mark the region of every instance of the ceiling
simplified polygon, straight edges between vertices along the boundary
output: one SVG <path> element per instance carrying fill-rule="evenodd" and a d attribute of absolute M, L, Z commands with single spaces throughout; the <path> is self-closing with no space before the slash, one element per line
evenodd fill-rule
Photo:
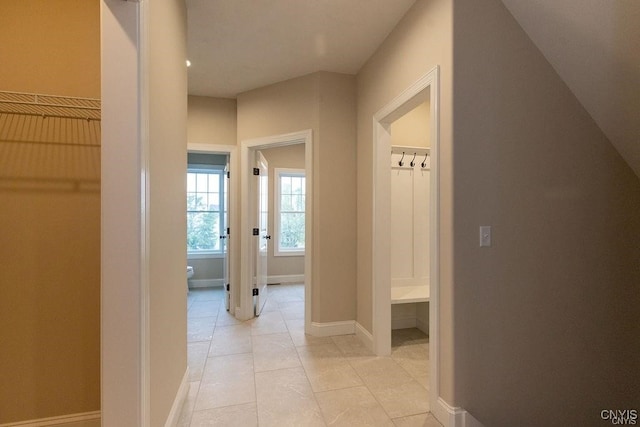
<path fill-rule="evenodd" d="M 188 55 L 192 64 L 189 70 L 189 94 L 231 98 L 245 91 L 321 70 L 352 74 L 356 74 L 416 0 L 187 0 L 188 24 Z"/>
<path fill-rule="evenodd" d="M 320 70 L 356 74 L 416 0 L 186 0 L 188 12 L 188 52 L 192 65 L 189 70 L 189 94 L 233 98 L 239 93 Z M 640 0 L 503 0 L 503 2 L 613 144 L 640 178 Z"/>
<path fill-rule="evenodd" d="M 640 178 L 640 0 L 503 0 L 503 2 L 558 73 L 636 174 Z"/>

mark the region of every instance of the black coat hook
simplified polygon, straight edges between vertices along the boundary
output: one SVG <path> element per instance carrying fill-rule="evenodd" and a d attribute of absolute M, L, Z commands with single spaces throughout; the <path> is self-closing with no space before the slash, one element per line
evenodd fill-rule
<path fill-rule="evenodd" d="M 405 152 L 403 152 L 402 155 L 402 157 L 398 163 L 401 168 L 404 164 L 403 160 L 404 158 Z"/>
<path fill-rule="evenodd" d="M 417 153 L 414 152 L 414 155 L 412 161 L 410 162 L 410 166 L 413 167 L 415 166 L 415 158 Z"/>
<path fill-rule="evenodd" d="M 426 167 L 426 161 L 428 157 L 429 153 L 427 153 L 429 152 L 425 153 L 425 158 L 421 164 L 421 167 L 424 168 Z"/>

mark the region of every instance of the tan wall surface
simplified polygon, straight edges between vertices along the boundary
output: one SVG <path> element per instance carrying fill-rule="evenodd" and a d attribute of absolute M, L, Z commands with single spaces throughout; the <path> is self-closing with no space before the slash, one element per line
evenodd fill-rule
<path fill-rule="evenodd" d="M 413 147 L 430 147 L 430 113 L 429 100 L 427 100 L 391 124 L 392 145 L 408 146 Z"/>
<path fill-rule="evenodd" d="M 96 0 L 25 0 L 17 2 L 6 1 L 0 2 L 0 46 L 0 90 L 4 90 L 70 96 L 100 98 L 100 27 L 97 20 L 99 15 L 100 2 Z"/>
<path fill-rule="evenodd" d="M 237 106 L 238 116 L 237 120 L 238 130 L 237 134 L 238 142 L 247 139 L 294 132 L 306 129 L 314 129 L 314 137 L 318 130 L 317 73 L 316 73 L 239 94 L 237 98 Z"/>
<path fill-rule="evenodd" d="M 314 146 L 314 170 L 317 170 L 318 164 L 317 158 L 319 122 L 318 113 L 317 75 L 313 74 L 257 89 L 238 95 L 238 143 L 246 139 L 256 138 L 295 132 L 307 129 L 312 129 Z M 316 266 L 317 262 L 313 260 L 313 279 L 315 287 L 318 275 Z M 318 197 L 316 188 L 314 188 L 314 204 Z M 314 236 L 317 235 L 316 229 L 318 225 L 314 223 Z M 240 277 L 239 266 L 235 277 Z M 314 250 L 317 250 L 317 241 L 314 241 Z M 318 186 L 314 182 L 314 187 Z"/>
<path fill-rule="evenodd" d="M 223 275 L 224 262 L 224 258 L 187 258 L 188 265 L 194 267 L 194 275 L 191 279 L 195 280 L 222 279 Z"/>
<path fill-rule="evenodd" d="M 235 99 L 227 99 L 188 95 L 188 110 L 187 133 L 189 143 L 210 144 L 236 145 L 237 141 L 237 103 Z"/>
<path fill-rule="evenodd" d="M 313 282 L 312 321 L 323 322 L 355 319 L 355 177 L 353 169 L 355 163 L 355 130 L 353 126 L 355 115 L 355 84 L 353 76 L 319 72 L 238 95 L 238 140 L 269 136 L 309 129 L 313 130 L 313 201 L 314 205 L 312 278 Z M 340 188 L 342 192 L 336 193 L 335 188 Z"/>
<path fill-rule="evenodd" d="M 39 118 L 5 114 L 0 117 L 0 278 L 0 424 L 33 419 L 100 410 L 100 194 L 98 186 L 100 175 L 100 123 L 73 119 Z M 0 2 L 0 90 L 100 98 L 100 45 L 99 2 L 80 0 L 30 0 L 18 2 Z M 66 182 L 77 184 L 91 183 L 91 189 L 66 188 Z"/>
<path fill-rule="evenodd" d="M 268 162 L 269 170 L 269 206 L 268 225 L 270 233 L 273 237 L 269 243 L 267 264 L 268 276 L 279 275 L 300 275 L 304 274 L 304 256 L 274 256 L 275 246 L 275 234 L 274 222 L 275 206 L 274 202 L 275 196 L 275 168 L 286 168 L 305 169 L 305 148 L 304 144 L 298 144 L 289 146 L 273 148 L 261 150 Z"/>
<path fill-rule="evenodd" d="M 357 321 L 371 332 L 372 326 L 372 263 L 373 153 L 372 119 L 374 114 L 422 76 L 438 65 L 440 66 L 440 169 L 441 188 L 440 205 L 440 318 L 441 395 L 448 403 L 453 403 L 453 331 L 452 290 L 453 286 L 452 265 L 452 106 L 451 94 L 453 66 L 452 61 L 452 0 L 418 0 L 360 71 L 357 76 L 358 110 L 357 181 L 357 258 L 358 267 L 357 274 Z"/>
<path fill-rule="evenodd" d="M 187 367 L 186 340 L 186 229 L 187 73 L 185 64 L 186 52 L 186 6 L 183 0 L 149 3 L 150 60 L 149 91 L 150 95 L 149 154 L 150 208 L 149 212 L 150 330 L 150 384 L 151 426 L 164 426 Z"/>
<path fill-rule="evenodd" d="M 455 261 L 456 401 L 486 426 L 554 426 L 611 424 L 600 420 L 601 409 L 640 407 L 640 310 L 640 182 L 499 0 L 463 0 L 455 2 L 454 62 L 455 210 Z M 478 225 L 492 225 L 492 248 L 478 248 Z"/>
<path fill-rule="evenodd" d="M 237 101 L 233 99 L 227 99 L 188 95 L 187 135 L 188 143 L 223 145 L 237 146 Z M 223 258 L 214 259 L 188 259 L 188 264 L 194 267 L 194 280 L 213 279 L 223 278 Z M 231 212 L 238 212 L 239 206 L 238 200 L 230 195 L 229 201 Z M 232 245 L 234 241 L 229 239 L 228 244 Z M 235 265 L 240 264 L 236 260 Z"/>
<path fill-rule="evenodd" d="M 320 122 L 318 152 L 319 169 L 314 169 L 315 184 L 318 189 L 318 202 L 314 218 L 318 233 L 314 235 L 314 240 L 320 244 L 319 249 L 314 255 L 318 263 L 320 286 L 314 286 L 314 313 L 319 313 L 321 322 L 352 320 L 356 318 L 356 168 L 356 92 L 355 77 L 350 75 L 323 72 L 319 75 L 320 93 Z"/>

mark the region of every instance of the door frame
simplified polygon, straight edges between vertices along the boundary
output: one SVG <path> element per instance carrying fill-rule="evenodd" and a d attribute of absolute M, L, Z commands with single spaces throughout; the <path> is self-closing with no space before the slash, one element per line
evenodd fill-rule
<path fill-rule="evenodd" d="M 390 251 L 388 240 L 391 230 L 391 211 L 390 207 L 391 193 L 391 173 L 389 165 L 389 158 L 391 151 L 391 124 L 426 100 L 430 100 L 430 137 L 431 175 L 430 198 L 430 290 L 429 307 L 430 387 L 429 399 L 431 408 L 436 408 L 439 395 L 439 297 L 440 281 L 439 262 L 440 258 L 439 241 L 440 206 L 439 145 L 439 65 L 416 81 L 376 113 L 373 118 L 373 172 L 374 176 L 373 209 L 373 249 L 372 253 L 373 307 L 373 342 L 374 352 L 379 356 L 389 355 L 391 351 L 391 284 Z"/>
<path fill-rule="evenodd" d="M 196 153 L 217 154 L 228 155 L 230 176 L 227 196 L 228 200 L 227 211 L 228 225 L 231 237 L 227 243 L 229 262 L 229 282 L 231 286 L 229 312 L 234 315 L 239 294 L 238 290 L 239 286 L 233 286 L 238 283 L 235 269 L 238 264 L 239 258 L 239 249 L 241 238 L 240 230 L 237 222 L 239 217 L 234 213 L 239 206 L 237 195 L 238 194 L 236 173 L 238 172 L 237 147 L 230 145 L 198 143 L 187 143 L 187 152 Z M 235 243 L 230 242 L 233 238 Z"/>
<path fill-rule="evenodd" d="M 260 315 L 268 298 L 268 293 L 261 295 L 260 293 L 267 290 L 268 280 L 268 269 L 269 243 L 267 238 L 272 233 L 269 229 L 269 196 L 269 166 L 268 161 L 260 150 L 253 150 L 253 161 L 252 166 L 260 171 L 256 181 L 252 180 L 249 184 L 251 193 L 250 197 L 253 204 L 249 209 L 255 216 L 253 225 L 259 230 L 259 234 L 252 239 L 253 251 L 253 277 L 256 281 L 252 288 L 257 290 L 258 294 L 253 303 L 255 317 Z M 267 210 L 266 224 L 262 223 L 262 207 L 264 202 L 266 202 Z M 264 195 L 263 190 L 263 179 L 266 179 L 266 200 L 263 200 Z M 264 225 L 267 234 L 262 235 L 262 225 Z M 265 253 L 261 251 L 263 242 L 265 245 Z M 262 173 L 264 169 L 266 176 L 265 178 Z"/>
<path fill-rule="evenodd" d="M 254 156 L 257 150 L 300 144 L 305 144 L 305 262 L 305 332 L 309 333 L 311 325 L 312 273 L 313 241 L 313 145 L 312 130 L 308 129 L 296 132 L 242 140 L 240 144 L 241 204 L 240 232 L 242 244 L 241 252 L 243 260 L 250 260 L 253 255 L 252 234 L 252 228 L 250 210 L 251 202 L 250 179 Z M 253 304 L 252 287 L 253 267 L 251 262 L 242 262 L 241 267 L 239 306 L 236 310 L 236 317 L 242 320 L 253 318 Z"/>

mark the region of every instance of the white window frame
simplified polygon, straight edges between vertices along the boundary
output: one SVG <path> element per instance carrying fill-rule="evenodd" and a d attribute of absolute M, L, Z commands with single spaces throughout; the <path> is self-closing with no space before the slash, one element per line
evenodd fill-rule
<path fill-rule="evenodd" d="M 187 173 L 206 173 L 208 174 L 215 173 L 220 175 L 219 185 L 220 203 L 219 235 L 226 235 L 227 222 L 225 222 L 225 214 L 226 212 L 224 184 L 225 178 L 225 166 L 219 165 L 188 165 L 187 169 Z M 198 259 L 221 258 L 225 258 L 227 251 L 227 247 L 226 242 L 221 242 L 221 250 L 190 250 L 187 246 L 187 255 L 188 259 Z"/>
<path fill-rule="evenodd" d="M 281 219 L 281 214 L 280 210 L 281 202 L 281 194 L 280 183 L 282 175 L 289 176 L 298 176 L 305 177 L 305 181 L 306 183 L 305 169 L 283 168 L 274 168 L 274 232 L 275 236 L 274 243 L 274 256 L 305 256 L 305 248 L 295 249 L 281 249 L 280 241 Z M 305 195 L 306 199 L 306 188 L 304 186 Z"/>

